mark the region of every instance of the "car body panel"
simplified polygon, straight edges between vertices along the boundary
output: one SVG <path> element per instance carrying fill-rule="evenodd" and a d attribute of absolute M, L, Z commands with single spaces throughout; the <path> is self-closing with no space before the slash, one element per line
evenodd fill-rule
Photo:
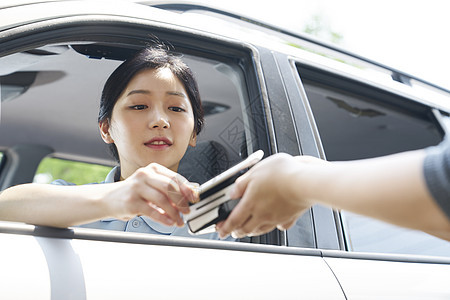
<path fill-rule="evenodd" d="M 315 299 L 345 299 L 338 282 L 318 251 L 298 251 L 282 247 L 265 246 L 263 251 L 256 245 L 247 245 L 230 242 L 216 242 L 177 237 L 151 236 L 144 234 L 116 233 L 105 233 L 104 238 L 111 241 L 99 241 L 84 239 L 88 237 L 97 238 L 103 231 L 77 228 L 72 231 L 42 228 L 5 222 L 1 222 L 0 244 L 9 246 L 1 249 L 2 270 L 16 270 L 16 272 L 4 277 L 1 284 L 9 288 L 2 290 L 2 299 L 24 299 L 33 295 L 33 299 L 121 299 L 133 297 L 148 299 L 231 299 L 272 299 L 276 298 L 295 299 L 302 295 Z M 28 289 L 20 289 L 18 283 L 32 283 Z M 52 234 L 62 236 L 67 235 L 67 238 L 45 237 Z M 22 249 L 21 254 L 8 252 L 12 249 Z M 114 243 L 110 240 L 123 241 Z M 25 278 L 20 274 L 26 272 Z M 298 272 L 302 269 L 309 272 Z"/>
<path fill-rule="evenodd" d="M 351 257 L 346 258 L 342 257 L 325 257 L 325 260 L 337 277 L 348 300 L 355 299 L 446 299 L 450 299 L 450 289 L 448 286 L 448 279 L 450 275 L 450 264 L 444 263 L 446 259 L 438 260 L 434 263 L 428 261 L 428 263 L 423 262 L 423 258 L 417 257 L 418 262 L 414 262 L 414 256 L 405 257 L 398 256 L 384 257 L 379 260 L 375 258 L 373 254 L 366 254 L 366 260 L 363 254 L 359 253 L 359 258 Z"/>
<path fill-rule="evenodd" d="M 3 271 L 0 271 L 0 279 L 2 283 L 1 293 L 3 299 L 22 299 L 32 297 L 38 299 L 50 299 L 49 272 L 45 258 L 42 252 L 39 248 L 38 240 L 31 236 L 13 234 L 0 234 L 1 245 L 0 256 L 0 263 Z"/>

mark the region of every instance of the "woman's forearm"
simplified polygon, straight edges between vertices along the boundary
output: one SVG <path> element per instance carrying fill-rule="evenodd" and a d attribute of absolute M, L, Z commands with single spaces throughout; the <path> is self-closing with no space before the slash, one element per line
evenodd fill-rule
<path fill-rule="evenodd" d="M 0 220 L 23 222 L 38 225 L 60 227 L 65 227 L 88 223 L 108 216 L 108 210 L 105 204 L 101 199 L 100 195 L 104 189 L 104 185 L 65 186 L 42 184 L 23 184 L 6 189 L 0 195 Z"/>
<path fill-rule="evenodd" d="M 189 213 L 188 201 L 195 198 L 194 190 L 186 184 L 187 180 L 172 171 L 158 164 L 151 164 L 148 166 L 137 170 L 129 177 L 122 181 L 111 183 L 74 186 L 63 186 L 48 184 L 25 184 L 12 187 L 5 190 L 0 194 L 0 220 L 24 222 L 32 224 L 59 227 L 65 227 L 84 224 L 110 217 L 123 220 L 128 220 L 138 215 L 147 216 L 155 221 L 168 226 L 184 226 L 180 213 Z"/>

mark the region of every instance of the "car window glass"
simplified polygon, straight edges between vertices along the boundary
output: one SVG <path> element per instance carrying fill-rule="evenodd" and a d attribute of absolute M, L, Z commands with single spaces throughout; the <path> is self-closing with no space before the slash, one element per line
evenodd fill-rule
<path fill-rule="evenodd" d="M 304 85 L 317 125 L 327 159 L 333 161 L 360 159 L 381 156 L 409 150 L 419 149 L 438 144 L 443 138 L 440 130 L 428 115 L 422 115 L 394 105 L 376 97 L 363 96 L 344 90 L 329 87 L 304 79 Z M 450 243 L 421 232 L 401 228 L 342 210 L 341 215 L 348 250 L 353 251 L 450 256 Z"/>
<path fill-rule="evenodd" d="M 345 211 L 341 213 L 349 251 L 386 253 L 399 254 L 415 254 L 420 255 L 443 256 L 450 257 L 450 242 L 438 238 L 420 231 L 413 230 L 396 226 L 363 216 Z"/>
<path fill-rule="evenodd" d="M 99 183 L 103 181 L 111 169 L 113 167 L 96 164 L 68 160 L 49 157 L 43 159 L 38 168 L 34 177 L 33 182 L 38 183 L 50 183 L 56 179 L 60 179 L 79 185 L 91 183 Z"/>
<path fill-rule="evenodd" d="M 255 132 L 255 127 L 261 125 L 254 120 L 250 114 L 248 93 L 242 69 L 233 63 L 184 54 L 183 59 L 193 71 L 198 82 L 203 107 L 205 115 L 205 124 L 204 128 L 198 137 L 198 141 L 212 141 L 223 146 L 228 158 L 230 165 L 237 163 L 247 156 L 248 154 L 258 150 L 258 138 Z"/>
<path fill-rule="evenodd" d="M 431 120 L 420 118 L 406 111 L 380 104 L 379 100 L 360 96 L 314 84 L 305 84 L 305 89 L 316 120 L 325 153 L 328 160 L 348 160 L 368 158 L 391 154 L 410 150 L 419 149 L 429 146 L 438 144 L 442 139 L 438 130 Z"/>

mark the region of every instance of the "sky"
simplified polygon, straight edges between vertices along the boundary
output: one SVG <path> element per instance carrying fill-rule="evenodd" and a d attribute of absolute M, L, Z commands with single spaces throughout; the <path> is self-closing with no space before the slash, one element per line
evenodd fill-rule
<path fill-rule="evenodd" d="M 232 11 L 239 12 L 247 16 L 288 29 L 303 32 L 306 24 L 310 23 L 314 15 L 318 15 L 331 30 L 344 36 L 339 45 L 349 51 L 392 67 L 438 85 L 450 90 L 450 2 L 446 0 L 380 0 L 376 1 L 346 0 L 278 0 L 274 1 L 264 0 L 196 0 L 200 3 L 206 3 Z"/>

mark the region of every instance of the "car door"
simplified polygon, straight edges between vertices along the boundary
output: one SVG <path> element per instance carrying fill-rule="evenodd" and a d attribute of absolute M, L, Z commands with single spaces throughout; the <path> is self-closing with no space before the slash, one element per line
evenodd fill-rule
<path fill-rule="evenodd" d="M 442 140 L 446 130 L 442 119 L 448 115 L 448 108 L 438 105 L 426 105 L 414 95 L 414 88 L 408 88 L 409 96 L 392 88 L 383 88 L 383 81 L 377 84 L 366 78 L 345 72 L 346 67 L 339 71 L 335 62 L 330 62 L 333 68 L 322 65 L 317 65 L 300 57 L 296 59 L 286 55 L 278 54 L 278 62 L 288 91 L 294 117 L 298 132 L 311 131 L 310 127 L 305 123 L 306 116 L 314 120 L 317 125 L 317 131 L 307 136 L 319 150 L 305 151 L 303 153 L 333 160 L 343 160 L 367 158 L 436 145 Z M 317 245 L 339 281 L 347 299 L 444 299 L 450 297 L 450 290 L 444 279 L 448 277 L 450 270 L 449 250 L 450 243 L 423 233 L 399 228 L 370 219 L 345 212 L 329 211 L 325 208 L 321 208 L 321 213 L 313 215 Z M 442 90 L 439 95 L 449 98 Z"/>
<path fill-rule="evenodd" d="M 200 87 L 212 112 L 207 118 L 211 124 L 211 133 L 205 132 L 204 140 L 213 139 L 222 142 L 230 155 L 229 164 L 258 149 L 262 149 L 268 154 L 275 153 L 286 138 L 275 139 L 276 130 L 295 130 L 291 119 L 273 121 L 280 114 L 285 114 L 286 98 L 272 104 L 273 97 L 267 97 L 268 87 L 278 89 L 281 79 L 263 75 L 264 70 L 261 65 L 272 64 L 274 59 L 259 58 L 258 50 L 242 41 L 225 38 L 183 26 L 183 22 L 174 14 L 132 4 L 117 4 L 105 6 L 105 1 L 50 1 L 46 3 L 26 4 L 0 9 L 0 25 L 1 63 L 11 68 L 11 73 L 36 71 L 39 81 L 26 84 L 14 83 L 22 89 L 2 104 L 2 149 L 5 149 L 1 180 L 3 188 L 32 180 L 34 170 L 41 159 L 50 153 L 55 156 L 66 153 L 66 157 L 89 158 L 102 162 L 101 147 L 79 147 L 73 141 L 70 148 L 46 138 L 52 134 L 51 130 L 42 135 L 44 120 L 59 116 L 38 109 L 44 107 L 46 95 L 65 95 L 50 103 L 66 108 L 59 112 L 81 109 L 84 92 L 89 91 L 92 84 L 97 84 L 132 50 L 143 46 L 152 38 L 156 37 L 169 43 L 191 63 L 193 69 L 198 71 Z M 285 247 L 279 231 L 241 242 L 219 241 L 81 228 L 57 229 L 10 222 L 0 222 L 0 276 L 2 284 L 1 298 L 10 299 L 120 299 L 136 297 L 154 299 L 237 299 L 295 299 L 304 297 L 322 299 L 345 299 L 341 287 L 319 251 L 309 242 L 314 239 L 311 223 L 306 222 L 302 248 Z M 67 84 L 75 88 L 69 93 L 60 90 L 51 84 Z M 38 142 L 49 145 L 38 155 L 28 155 L 39 147 Z M 34 111 L 28 115 L 33 123 L 27 123 L 17 111 L 25 115 L 28 106 Z M 68 121 L 80 114 L 67 113 L 62 115 Z M 32 58 L 32 62 L 14 60 L 14 56 Z M 71 136 L 81 142 L 90 133 Z M 289 147 L 298 147 L 296 139 L 289 141 Z M 52 93 L 42 94 L 47 86 L 52 86 Z M 66 133 L 77 132 L 77 122 Z M 17 168 L 18 164 L 32 166 L 24 169 Z M 46 75 L 59 75 L 53 81 Z M 29 144 L 24 148 L 18 148 L 25 141 Z M 17 126 L 21 121 L 28 126 Z M 93 113 L 86 108 L 86 115 Z"/>

